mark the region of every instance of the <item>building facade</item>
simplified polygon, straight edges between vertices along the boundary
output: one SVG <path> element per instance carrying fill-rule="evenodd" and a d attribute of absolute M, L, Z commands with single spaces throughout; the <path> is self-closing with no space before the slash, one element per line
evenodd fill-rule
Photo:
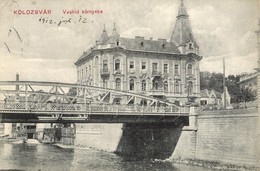
<path fill-rule="evenodd" d="M 256 91 L 257 89 L 257 73 L 250 73 L 252 74 L 247 74 L 241 77 L 239 81 L 239 84 L 240 88 L 248 88 L 252 90 L 252 91 Z"/>
<path fill-rule="evenodd" d="M 75 63 L 77 70 L 77 78 L 78 84 L 83 84 L 125 91 L 129 91 L 167 100 L 173 102 L 178 101 L 183 104 L 188 101 L 195 101 L 200 96 L 199 67 L 199 62 L 202 58 L 199 54 L 199 47 L 194 38 L 190 24 L 189 17 L 183 2 L 181 2 L 174 30 L 171 35 L 170 41 L 163 39 L 154 40 L 151 38 L 147 40 L 143 37 L 137 36 L 134 38 L 129 38 L 121 37 L 115 26 L 110 37 L 105 28 L 99 39 L 96 42 L 94 46 L 82 54 L 80 58 Z M 109 103 L 122 104 L 127 104 L 129 103 L 145 105 L 145 101 L 132 100 L 128 101 L 126 97 L 122 96 L 118 97 L 110 97 Z"/>

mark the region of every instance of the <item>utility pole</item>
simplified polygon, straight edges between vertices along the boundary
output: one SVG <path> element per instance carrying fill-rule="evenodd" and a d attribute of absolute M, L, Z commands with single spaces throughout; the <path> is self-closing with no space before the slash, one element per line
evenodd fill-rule
<path fill-rule="evenodd" d="M 223 109 L 226 110 L 226 96 L 225 83 L 225 60 L 223 56 Z"/>

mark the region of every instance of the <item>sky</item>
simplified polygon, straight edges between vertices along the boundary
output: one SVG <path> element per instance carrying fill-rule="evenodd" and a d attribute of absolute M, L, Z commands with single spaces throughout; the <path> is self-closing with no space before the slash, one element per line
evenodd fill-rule
<path fill-rule="evenodd" d="M 122 37 L 134 38 L 136 36 L 143 36 L 146 40 L 153 36 L 153 39 L 163 38 L 169 40 L 174 27 L 178 10 L 181 0 L 71 0 L 0 0 L 0 80 L 14 80 L 17 72 L 22 80 L 47 81 L 68 82 L 72 83 L 76 82 L 76 69 L 74 62 L 79 58 L 82 53 L 95 44 L 95 42 L 100 36 L 105 25 L 108 34 L 111 34 L 113 27 L 113 23 L 116 23 L 117 30 Z M 226 65 L 226 74 L 232 74 L 237 75 L 245 72 L 252 73 L 257 66 L 257 58 L 258 58 L 255 32 L 258 28 L 258 23 L 260 7 L 260 0 L 183 0 L 188 12 L 194 36 L 200 47 L 200 54 L 203 58 L 200 64 L 201 71 L 218 72 L 222 72 L 222 61 L 225 57 Z M 64 14 L 62 10 L 102 10 L 104 13 L 94 14 Z M 20 15 L 14 13 L 18 10 L 45 10 L 51 10 L 51 14 L 40 14 Z M 71 23 L 62 23 L 58 26 L 59 21 L 67 20 L 71 17 Z M 55 24 L 43 23 L 43 18 L 57 23 Z"/>

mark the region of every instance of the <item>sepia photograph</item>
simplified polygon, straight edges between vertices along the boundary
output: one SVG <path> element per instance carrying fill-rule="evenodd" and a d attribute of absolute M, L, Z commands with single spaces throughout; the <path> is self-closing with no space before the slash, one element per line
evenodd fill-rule
<path fill-rule="evenodd" d="M 251 171 L 260 170 L 260 86 L 260 0 L 89 0 L 0 0 L 0 170 L 35 171 L 143 171 L 147 170 L 166 171 L 202 171 L 225 170 Z"/>

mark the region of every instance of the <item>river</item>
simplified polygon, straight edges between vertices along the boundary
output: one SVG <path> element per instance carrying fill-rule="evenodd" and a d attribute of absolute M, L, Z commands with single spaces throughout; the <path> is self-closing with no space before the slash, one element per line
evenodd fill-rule
<path fill-rule="evenodd" d="M 18 170 L 47 171 L 67 171 L 65 170 L 72 171 L 129 171 L 143 171 L 147 170 L 152 171 L 162 171 L 166 170 L 173 171 L 212 171 L 213 169 L 204 168 L 200 167 L 174 163 L 162 161 L 152 160 L 137 160 L 130 158 L 119 156 L 115 154 L 96 150 L 92 149 L 65 149 L 57 147 L 52 145 L 44 144 L 20 144 L 4 143 L 0 143 L 0 169 L 9 170 Z"/>

